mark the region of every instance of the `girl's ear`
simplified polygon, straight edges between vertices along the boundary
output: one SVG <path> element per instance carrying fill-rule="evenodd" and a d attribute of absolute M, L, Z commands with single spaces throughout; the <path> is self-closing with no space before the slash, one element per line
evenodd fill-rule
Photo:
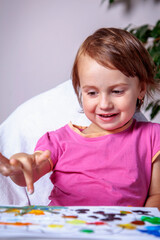
<path fill-rule="evenodd" d="M 145 93 L 146 95 L 147 87 L 145 82 L 141 82 L 140 85 L 141 83 L 140 87 L 140 91 L 139 96 L 138 98 L 141 100 L 144 99 Z"/>
<path fill-rule="evenodd" d="M 140 88 L 139 95 L 137 101 L 137 105 L 136 106 L 138 111 L 140 109 L 142 104 L 143 104 L 145 95 L 147 90 L 147 86 L 145 82 L 141 82 L 140 84 Z"/>

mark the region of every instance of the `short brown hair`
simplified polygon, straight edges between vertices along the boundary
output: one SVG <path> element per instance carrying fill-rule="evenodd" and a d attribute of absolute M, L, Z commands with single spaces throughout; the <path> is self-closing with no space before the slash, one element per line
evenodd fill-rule
<path fill-rule="evenodd" d="M 150 95 L 157 85 L 154 79 L 154 65 L 152 60 L 148 52 L 140 41 L 132 34 L 125 30 L 114 28 L 101 28 L 91 35 L 83 42 L 78 51 L 75 59 L 72 71 L 72 83 L 76 94 L 81 105 L 80 80 L 79 82 L 78 64 L 80 56 L 86 54 L 95 60 L 100 64 L 105 67 L 118 69 L 125 75 L 129 77 L 133 77 L 137 76 L 140 82 L 145 82 L 147 86 L 147 94 Z"/>

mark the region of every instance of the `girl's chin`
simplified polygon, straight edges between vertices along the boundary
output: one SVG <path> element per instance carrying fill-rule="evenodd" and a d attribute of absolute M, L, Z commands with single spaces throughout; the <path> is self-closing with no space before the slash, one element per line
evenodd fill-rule
<path fill-rule="evenodd" d="M 132 121 L 132 119 L 131 119 L 128 121 L 123 122 L 115 123 L 117 122 L 113 123 L 106 123 L 102 122 L 104 123 L 99 123 L 97 124 L 98 128 L 104 131 L 118 132 L 127 128 L 131 125 Z"/>
<path fill-rule="evenodd" d="M 114 130 L 118 129 L 122 127 L 116 125 L 110 124 L 103 124 L 95 123 L 94 126 L 94 130 L 95 128 L 96 132 L 109 131 L 116 131 Z"/>

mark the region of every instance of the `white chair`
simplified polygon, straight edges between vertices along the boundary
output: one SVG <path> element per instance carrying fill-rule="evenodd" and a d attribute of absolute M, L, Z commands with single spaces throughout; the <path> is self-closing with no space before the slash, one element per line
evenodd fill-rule
<path fill-rule="evenodd" d="M 76 124 L 81 125 L 88 125 L 89 121 L 82 112 L 73 89 L 71 80 L 69 80 L 50 90 L 32 98 L 20 106 L 1 124 L 0 129 L 0 152 L 8 158 L 15 153 L 22 152 L 33 153 L 35 145 L 37 141 L 45 132 L 57 129 L 61 127 L 70 121 Z M 49 202 L 48 197 L 53 187 L 49 179 L 50 173 L 43 177 L 35 183 L 35 191 L 33 195 L 28 195 L 25 187 L 20 187 L 15 184 L 11 181 L 9 177 L 5 177 L 0 174 L 0 205 L 48 205 Z M 146 118 L 140 112 L 136 114 L 136 118 L 141 121 L 146 121 Z"/>

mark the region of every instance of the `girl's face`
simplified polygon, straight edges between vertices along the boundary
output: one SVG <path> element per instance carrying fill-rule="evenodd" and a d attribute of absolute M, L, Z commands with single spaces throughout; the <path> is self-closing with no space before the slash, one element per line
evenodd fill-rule
<path fill-rule="evenodd" d="M 112 131 L 120 128 L 124 126 L 133 116 L 136 108 L 137 98 L 141 99 L 144 97 L 146 89 L 145 84 L 140 84 L 140 83 L 137 77 L 126 77 L 123 73 L 116 69 L 112 69 L 106 68 L 99 64 L 93 59 L 86 55 L 82 55 L 79 60 L 78 69 L 81 90 L 82 92 L 82 100 L 83 108 L 84 112 L 87 117 L 92 123 L 92 130 L 96 132 L 105 130 Z"/>

